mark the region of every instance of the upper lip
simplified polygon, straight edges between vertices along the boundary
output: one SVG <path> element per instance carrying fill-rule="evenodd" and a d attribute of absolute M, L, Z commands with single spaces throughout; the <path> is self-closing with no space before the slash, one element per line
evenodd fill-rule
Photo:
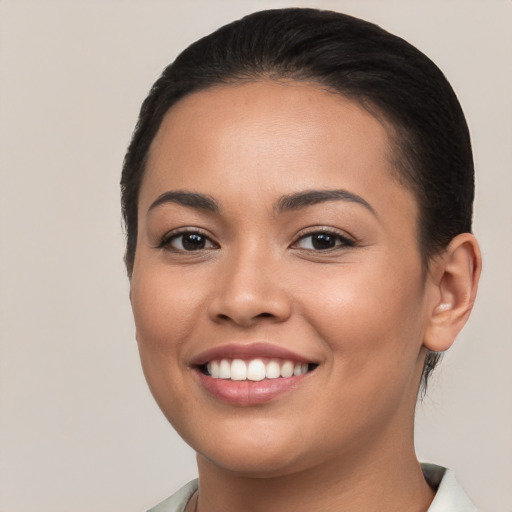
<path fill-rule="evenodd" d="M 244 344 L 230 343 L 211 348 L 204 351 L 192 358 L 191 363 L 192 366 L 201 366 L 213 360 L 228 359 L 241 359 L 270 358 L 289 360 L 298 363 L 310 363 L 315 362 L 288 349 L 272 344 L 258 342 L 256 343 Z"/>

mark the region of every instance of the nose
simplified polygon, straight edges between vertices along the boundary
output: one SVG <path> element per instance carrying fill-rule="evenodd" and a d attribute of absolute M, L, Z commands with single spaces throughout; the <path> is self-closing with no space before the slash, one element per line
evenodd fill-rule
<path fill-rule="evenodd" d="M 231 323 L 241 327 L 249 327 L 260 322 L 284 322 L 290 317 L 292 309 L 291 301 L 285 282 L 283 268 L 277 263 L 253 250 L 249 250 L 242 254 L 226 259 L 215 279 L 214 294 L 209 304 L 209 316 L 215 322 Z"/>

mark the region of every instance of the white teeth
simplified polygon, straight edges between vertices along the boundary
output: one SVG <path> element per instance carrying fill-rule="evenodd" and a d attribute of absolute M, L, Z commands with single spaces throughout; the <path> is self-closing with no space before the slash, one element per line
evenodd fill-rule
<path fill-rule="evenodd" d="M 260 381 L 264 379 L 266 375 L 266 369 L 265 365 L 262 360 L 258 359 L 250 361 L 250 362 L 247 368 L 247 379 L 253 381 Z"/>
<path fill-rule="evenodd" d="M 307 373 L 308 369 L 308 364 L 296 364 L 294 368 L 293 375 L 296 376 L 301 375 Z"/>
<path fill-rule="evenodd" d="M 240 381 L 247 379 L 247 367 L 244 361 L 240 359 L 234 359 L 231 364 L 231 380 L 235 380 Z"/>
<path fill-rule="evenodd" d="M 208 364 L 208 371 L 213 378 L 219 378 L 220 372 L 220 365 L 218 361 L 213 361 Z"/>
<path fill-rule="evenodd" d="M 224 379 L 230 379 L 231 377 L 231 367 L 230 362 L 226 359 L 224 359 L 220 361 L 219 370 L 219 378 Z"/>
<path fill-rule="evenodd" d="M 280 371 L 281 377 L 285 378 L 293 376 L 294 368 L 294 364 L 290 361 L 286 361 L 281 367 Z"/>
<path fill-rule="evenodd" d="M 294 376 L 299 376 L 308 372 L 309 366 L 307 363 L 295 363 L 288 361 L 270 360 L 267 364 L 261 359 L 253 359 L 247 362 L 241 359 L 223 359 L 221 360 L 213 360 L 207 363 L 206 368 L 209 375 L 213 378 L 228 379 L 236 381 L 242 381 L 246 380 L 255 381 L 260 381 L 264 379 L 275 379 L 280 377 L 287 378 Z"/>
<path fill-rule="evenodd" d="M 270 379 L 274 379 L 280 377 L 280 366 L 278 362 L 276 361 L 270 361 L 266 366 L 266 378 Z"/>

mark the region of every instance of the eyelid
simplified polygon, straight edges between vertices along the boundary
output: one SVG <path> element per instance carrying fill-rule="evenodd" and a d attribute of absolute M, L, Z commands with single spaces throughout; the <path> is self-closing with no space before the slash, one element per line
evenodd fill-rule
<path fill-rule="evenodd" d="M 215 242 L 211 236 L 204 230 L 200 228 L 189 226 L 174 229 L 165 233 L 160 239 L 155 247 L 155 248 L 160 249 L 164 249 L 173 250 L 176 252 L 183 252 L 178 249 L 170 248 L 171 241 L 183 235 L 188 234 L 196 234 L 201 236 L 207 239 L 215 248 L 219 248 L 219 244 Z M 195 252 L 193 251 L 182 251 L 185 252 Z"/>
<path fill-rule="evenodd" d="M 355 238 L 344 231 L 328 226 L 314 226 L 305 228 L 298 233 L 294 241 L 291 245 L 291 249 L 298 244 L 297 243 L 309 236 L 312 236 L 316 234 L 328 234 L 337 238 L 341 243 L 332 248 L 321 251 L 312 249 L 308 249 L 298 248 L 304 250 L 313 250 L 316 252 L 327 252 L 330 250 L 335 250 L 341 248 L 353 247 L 357 245 L 357 241 Z"/>

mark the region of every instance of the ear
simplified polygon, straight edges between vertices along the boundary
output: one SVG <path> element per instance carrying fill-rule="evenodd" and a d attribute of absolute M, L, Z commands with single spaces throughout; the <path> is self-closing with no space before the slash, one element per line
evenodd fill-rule
<path fill-rule="evenodd" d="M 469 233 L 464 233 L 455 237 L 444 252 L 432 260 L 429 275 L 430 285 L 433 289 L 432 300 L 429 305 L 430 311 L 429 321 L 424 338 L 424 346 L 432 351 L 439 352 L 447 350 L 453 343 L 457 335 L 462 329 L 470 315 L 475 299 L 482 265 L 480 249 L 474 236 Z"/>

